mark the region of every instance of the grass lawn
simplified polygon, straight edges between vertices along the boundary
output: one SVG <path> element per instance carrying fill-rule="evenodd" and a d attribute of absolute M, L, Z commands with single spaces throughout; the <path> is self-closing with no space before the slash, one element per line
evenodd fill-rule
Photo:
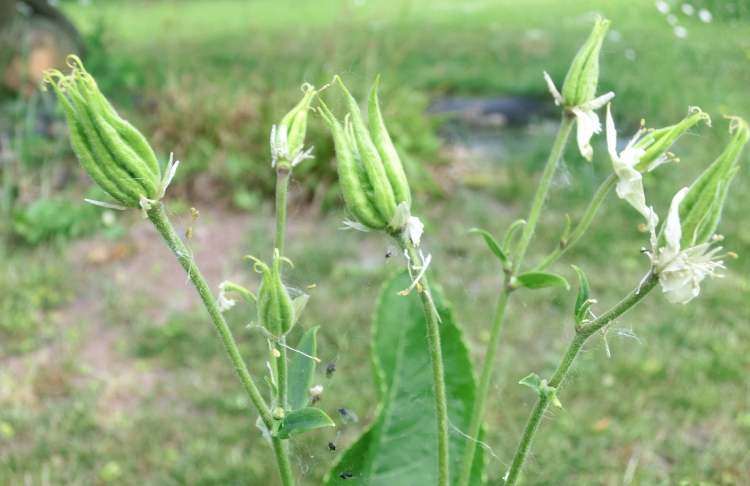
<path fill-rule="evenodd" d="M 402 143 L 423 160 L 435 154 L 434 135 L 422 112 L 432 97 L 447 95 L 547 95 L 541 71 L 561 80 L 573 53 L 588 31 L 594 10 L 612 19 L 614 32 L 602 52 L 602 90 L 615 90 L 617 122 L 627 134 L 644 116 L 651 127 L 671 123 L 696 104 L 714 116 L 714 129 L 698 128 L 675 148 L 683 161 L 646 177 L 647 193 L 663 216 L 671 196 L 717 155 L 728 138 L 722 112 L 750 117 L 750 25 L 681 18 L 689 37 L 679 40 L 651 1 L 446 1 L 204 1 L 96 2 L 96 8 L 67 3 L 66 8 L 86 33 L 103 26 L 91 68 L 105 89 L 154 136 L 161 153 L 189 154 L 186 170 L 224 175 L 266 171 L 267 130 L 296 96 L 303 80 L 322 84 L 339 72 L 361 93 L 377 72 L 383 74 L 386 115 L 395 120 Z M 0 484 L 244 484 L 277 484 L 271 453 L 259 437 L 245 397 L 193 292 L 151 228 L 134 215 L 121 218 L 129 235 L 114 239 L 101 237 L 22 250 L 3 250 L 0 288 Z M 728 248 L 739 254 L 722 279 L 705 283 L 701 297 L 687 306 L 671 306 L 656 292 L 632 313 L 612 324 L 605 338 L 592 338 L 560 396 L 565 408 L 550 411 L 538 435 L 523 484 L 743 485 L 750 476 L 750 300 L 750 229 L 745 225 L 750 179 L 746 166 L 736 179 L 721 228 Z M 323 363 L 336 362 L 335 376 L 316 375 L 325 388 L 322 405 L 330 413 L 343 406 L 356 412 L 360 422 L 294 440 L 293 464 L 304 484 L 315 485 L 336 457 L 326 446 L 331 439 L 343 450 L 374 416 L 376 404 L 369 363 L 369 321 L 382 280 L 402 264 L 398 257 L 384 258 L 391 244 L 381 236 L 337 231 L 344 213 L 336 206 L 321 215 L 298 199 L 291 209 L 289 255 L 295 262 L 290 284 L 302 288 L 316 283 L 303 326 L 321 325 L 319 349 Z M 430 167 L 444 187 L 441 197 L 420 195 L 415 208 L 424 217 L 436 275 L 469 339 L 474 361 L 480 365 L 500 276 L 482 242 L 465 231 L 476 225 L 499 233 L 525 213 L 552 137 L 543 124 L 497 136 L 508 138 L 509 154 L 489 161 L 457 160 Z M 501 346 L 487 416 L 490 478 L 496 480 L 507 468 L 534 395 L 516 382 L 531 372 L 549 374 L 572 333 L 573 293 L 538 291 L 514 299 Z M 634 287 L 647 269 L 637 214 L 611 194 L 589 235 L 554 268 L 572 279 L 571 262 L 584 268 L 603 308 Z M 256 276 L 241 261 L 242 254 L 267 252 L 272 240 L 271 203 L 261 200 L 244 213 L 201 202 L 193 248 L 212 285 L 229 278 L 254 285 Z M 569 146 L 531 255 L 532 262 L 554 246 L 567 212 L 575 219 L 610 168 L 602 137 L 596 139 L 594 164 L 585 164 Z M 254 372 L 263 373 L 264 346 L 258 334 L 245 327 L 255 310 L 238 308 L 228 314 Z M 308 191 L 316 171 L 331 171 L 330 148 L 318 120 L 311 127 L 319 158 L 306 172 L 295 173 L 292 195 Z M 169 203 L 181 227 L 187 227 L 189 200 Z"/>

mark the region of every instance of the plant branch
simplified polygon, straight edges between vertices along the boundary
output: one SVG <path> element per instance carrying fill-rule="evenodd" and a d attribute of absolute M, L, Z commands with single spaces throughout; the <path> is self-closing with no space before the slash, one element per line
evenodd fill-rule
<path fill-rule="evenodd" d="M 165 213 L 163 203 L 157 202 L 146 214 L 188 275 L 200 297 L 221 339 L 230 360 L 249 398 L 257 410 L 266 429 L 271 432 L 273 425 L 273 420 L 271 412 L 253 380 L 245 363 L 229 326 L 224 318 L 206 281 L 195 262 L 191 253 L 178 235 Z M 272 441 L 280 473 L 284 486 L 291 486 L 295 483 L 292 478 L 288 456 L 278 438 L 272 436 Z"/>
<path fill-rule="evenodd" d="M 553 177 L 562 156 L 575 120 L 563 112 L 560 126 L 534 197 L 527 221 L 520 240 L 512 257 L 512 267 L 505 280 L 492 321 L 490 339 L 488 343 L 469 427 L 468 436 L 474 440 L 467 440 L 464 450 L 458 486 L 465 486 L 469 484 L 476 446 L 484 415 L 485 408 L 494 366 L 494 361 L 502 330 L 507 306 L 511 290 L 507 284 L 511 277 L 517 274 L 532 238 L 551 185 Z"/>
<path fill-rule="evenodd" d="M 562 156 L 574 123 L 574 119 L 566 113 L 563 113 L 560 126 L 534 197 L 527 222 L 523 229 L 522 235 L 513 257 L 512 268 L 512 275 L 516 275 L 522 263 L 529 245 L 532 239 L 556 170 L 559 162 Z"/>
<path fill-rule="evenodd" d="M 431 359 L 437 421 L 438 443 L 438 486 L 448 486 L 450 473 L 449 452 L 448 415 L 444 376 L 444 369 L 440 337 L 440 317 L 432 297 L 429 281 L 425 272 L 420 278 L 416 290 L 421 300 L 425 317 L 427 328 L 428 346 Z M 404 238 L 399 238 L 399 241 L 409 256 L 408 265 L 418 273 L 425 263 L 420 254 L 413 245 Z"/>
<path fill-rule="evenodd" d="M 288 189 L 291 170 L 287 163 L 279 162 L 276 169 L 277 180 L 276 183 L 276 221 L 275 248 L 278 249 L 280 256 L 284 256 L 286 230 L 287 212 Z M 278 399 L 279 405 L 286 410 L 288 389 L 287 352 L 285 337 L 281 336 L 278 344 L 274 345 L 274 349 L 278 352 L 278 356 L 275 358 L 276 362 L 278 393 Z"/>
<path fill-rule="evenodd" d="M 547 384 L 558 391 L 582 347 L 589 337 L 636 305 L 655 287 L 658 281 L 658 276 L 651 272 L 639 285 L 639 286 L 612 308 L 597 318 L 579 327 L 567 350 Z M 516 484 L 532 443 L 535 434 L 551 399 L 551 395 L 540 394 L 524 429 L 505 482 L 505 486 L 512 486 Z"/>
<path fill-rule="evenodd" d="M 534 269 L 536 271 L 543 271 L 560 258 L 566 252 L 575 245 L 588 229 L 607 195 L 617 182 L 617 177 L 613 172 L 600 185 L 595 193 L 584 214 L 574 229 L 565 240 L 561 240 L 555 250 L 545 257 Z"/>

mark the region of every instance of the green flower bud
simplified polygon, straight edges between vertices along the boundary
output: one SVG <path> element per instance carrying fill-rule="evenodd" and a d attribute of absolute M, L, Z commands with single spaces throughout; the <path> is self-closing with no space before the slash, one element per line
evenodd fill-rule
<path fill-rule="evenodd" d="M 348 113 L 343 128 L 325 104 L 321 102 L 320 112 L 332 132 L 337 153 L 339 179 L 344 199 L 349 210 L 359 223 L 370 229 L 396 231 L 403 231 L 403 222 L 408 220 L 411 197 L 409 185 L 400 159 L 386 128 L 380 109 L 377 93 L 378 81 L 374 84 L 369 97 L 369 129 L 365 124 L 358 105 L 341 80 L 337 75 L 335 79 L 339 84 L 345 96 Z"/>
<path fill-rule="evenodd" d="M 739 169 L 740 156 L 745 145 L 750 138 L 750 130 L 746 121 L 738 117 L 728 117 L 730 121 L 730 133 L 734 134 L 726 148 L 710 166 L 693 182 L 680 206 L 680 219 L 682 223 L 682 237 L 681 244 L 683 248 L 697 245 L 707 242 L 714 234 L 719 223 L 727 193 L 733 179 Z"/>
<path fill-rule="evenodd" d="M 397 203 L 406 202 L 408 207 L 411 205 L 411 196 L 409 184 L 402 164 L 398 154 L 387 130 L 381 111 L 377 92 L 379 85 L 380 78 L 378 75 L 369 94 L 368 113 L 369 125 L 374 143 L 382 160 L 388 179 L 392 186 Z"/>
<path fill-rule="evenodd" d="M 646 151 L 635 168 L 640 172 L 651 170 L 669 158 L 668 151 L 680 136 L 697 124 L 702 121 L 711 126 L 711 121 L 710 116 L 697 107 L 691 107 L 688 115 L 676 124 L 659 129 L 653 130 L 649 132 L 635 144 L 635 148 L 642 148 Z"/>
<path fill-rule="evenodd" d="M 367 128 L 362 117 L 358 104 L 343 83 L 340 77 L 335 77 L 342 89 L 351 119 L 353 136 L 360 156 L 361 163 L 364 168 L 369 182 L 372 188 L 373 202 L 380 214 L 386 221 L 390 221 L 395 213 L 397 204 L 393 189 L 387 175 L 384 164 Z"/>
<path fill-rule="evenodd" d="M 291 330 L 295 322 L 295 307 L 287 289 L 281 279 L 281 270 L 280 266 L 283 259 L 275 249 L 271 267 L 254 257 L 250 257 L 254 262 L 254 269 L 263 276 L 257 297 L 258 322 L 269 332 L 276 337 L 285 335 Z"/>
<path fill-rule="evenodd" d="M 596 94 L 599 75 L 599 54 L 605 36 L 609 28 L 610 20 L 598 18 L 588 39 L 579 50 L 570 66 L 562 87 L 562 96 L 565 106 L 570 107 L 580 106 L 594 99 Z"/>
<path fill-rule="evenodd" d="M 69 56 L 68 63 L 72 72 L 66 76 L 54 69 L 45 73 L 45 82 L 52 86 L 63 109 L 69 129 L 72 147 L 83 167 L 96 183 L 111 196 L 126 207 L 139 207 L 143 198 L 153 200 L 161 198 L 162 186 L 161 172 L 155 154 L 142 134 L 130 124 L 121 118 L 100 91 L 94 79 L 76 56 Z"/>
<path fill-rule="evenodd" d="M 324 120 L 328 125 L 333 137 L 337 159 L 337 170 L 341 189 L 346 206 L 354 218 L 360 223 L 368 228 L 377 230 L 384 229 L 387 223 L 372 203 L 372 189 L 362 166 L 358 151 L 352 139 L 327 107 L 321 100 L 319 110 Z"/>
<path fill-rule="evenodd" d="M 313 86 L 309 84 L 305 84 L 302 88 L 304 92 L 303 98 L 299 101 L 297 105 L 283 117 L 278 126 L 273 128 L 271 138 L 271 146 L 274 163 L 281 161 L 292 165 L 293 166 L 305 159 L 309 157 L 309 153 L 303 151 L 307 127 L 307 118 L 312 100 L 317 93 Z"/>

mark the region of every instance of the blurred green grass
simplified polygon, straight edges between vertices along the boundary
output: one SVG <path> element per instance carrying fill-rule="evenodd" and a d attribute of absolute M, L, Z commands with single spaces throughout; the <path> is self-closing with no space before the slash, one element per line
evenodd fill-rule
<path fill-rule="evenodd" d="M 615 90 L 618 127 L 634 129 L 642 116 L 654 127 L 682 117 L 689 105 L 699 105 L 715 117 L 714 129 L 699 128 L 676 147 L 682 164 L 663 168 L 647 179 L 647 190 L 662 215 L 671 196 L 717 154 L 728 137 L 721 112 L 750 116 L 750 24 L 737 22 L 704 24 L 687 18 L 688 38 L 680 41 L 650 1 L 615 2 L 530 0 L 525 2 L 397 2 L 280 1 L 97 2 L 95 7 L 65 6 L 83 28 L 101 42 L 89 65 L 107 93 L 155 139 L 162 153 L 175 149 L 195 173 L 207 171 L 236 182 L 234 193 L 270 181 L 265 152 L 268 128 L 296 98 L 302 81 L 322 83 L 341 72 L 361 94 L 376 73 L 383 73 L 386 109 L 405 147 L 423 161 L 435 155 L 433 124 L 422 113 L 431 96 L 517 94 L 546 97 L 542 69 L 560 80 L 595 11 L 612 18 L 617 35 L 603 49 L 602 90 Z M 147 276 L 168 290 L 150 294 L 139 280 L 117 278 L 116 265 L 91 269 L 78 246 L 55 245 L 3 254 L 0 389 L 0 483 L 97 484 L 276 484 L 269 451 L 258 437 L 241 391 L 201 310 L 183 281 L 165 281 L 164 263 Z M 635 471 L 631 484 L 744 485 L 750 473 L 750 397 L 745 378 L 750 369 L 749 230 L 745 224 L 747 168 L 738 175 L 721 229 L 729 248 L 740 254 L 723 279 L 705 283 L 701 298 L 685 307 L 668 306 L 658 294 L 613 326 L 606 337 L 613 353 L 608 359 L 602 338 L 592 340 L 561 396 L 565 407 L 544 421 L 526 476 L 526 484 L 624 484 L 628 469 Z M 288 252 L 296 264 L 292 285 L 317 283 L 304 325 L 321 324 L 321 358 L 338 366 L 333 379 L 316 376 L 326 387 L 322 405 L 329 411 L 344 405 L 359 414 L 361 423 L 347 426 L 336 440 L 343 448 L 375 412 L 368 360 L 369 318 L 382 278 L 399 265 L 397 256 L 386 260 L 387 240 L 370 235 L 338 233 L 340 210 L 316 219 L 301 207 L 291 210 L 292 234 Z M 500 135 L 521 140 L 506 160 L 481 166 L 478 185 L 455 184 L 440 202 L 421 195 L 417 209 L 424 212 L 437 275 L 467 332 L 478 364 L 499 276 L 481 242 L 464 232 L 477 225 L 499 232 L 524 213 L 550 142 L 544 129 L 537 138 Z M 510 312 L 487 417 L 493 453 L 488 472 L 496 479 L 508 463 L 533 396 L 515 382 L 530 372 L 549 373 L 571 333 L 571 295 L 543 292 L 519 296 Z M 573 262 L 588 272 L 597 298 L 605 306 L 630 289 L 647 269 L 635 213 L 611 195 L 589 236 L 556 267 L 562 273 Z M 596 184 L 610 170 L 600 136 L 593 165 L 584 165 L 571 147 L 557 181 L 531 258 L 554 246 L 566 212 L 580 214 Z M 331 434 L 317 433 L 297 441 L 292 454 L 305 484 L 314 484 L 334 458 L 326 446 Z M 247 218 L 241 216 L 243 246 L 256 253 L 270 247 L 270 208 L 259 198 Z M 292 191 L 302 193 L 324 172 L 323 184 L 331 184 L 330 146 L 319 124 L 312 127 L 319 160 L 297 175 Z M 260 337 L 242 328 L 253 312 L 237 308 L 229 316 L 255 372 L 262 373 Z M 221 256 L 220 274 L 253 279 L 240 263 Z M 169 258 L 160 250 L 136 255 L 133 260 Z M 196 257 L 214 261 L 209 247 Z"/>

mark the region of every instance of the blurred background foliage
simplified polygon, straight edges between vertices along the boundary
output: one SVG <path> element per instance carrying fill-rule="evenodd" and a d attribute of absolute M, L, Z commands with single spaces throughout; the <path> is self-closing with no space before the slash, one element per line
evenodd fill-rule
<path fill-rule="evenodd" d="M 65 52 L 81 50 L 87 66 L 119 110 L 142 130 L 165 162 L 172 151 L 183 163 L 169 195 L 170 210 L 185 229 L 191 205 L 201 209 L 193 246 L 213 285 L 229 276 L 252 285 L 255 277 L 240 265 L 240 255 L 270 246 L 272 176 L 267 143 L 270 129 L 298 98 L 303 81 L 323 86 L 338 72 L 360 97 L 380 73 L 385 116 L 418 193 L 416 208 L 424 216 L 437 272 L 479 361 L 498 278 L 481 243 L 465 235 L 466 228 L 480 225 L 497 233 L 525 212 L 553 136 L 555 112 L 540 73 L 545 69 L 559 82 L 597 12 L 614 20 L 602 53 L 601 91 L 615 90 L 614 114 L 624 141 L 644 117 L 649 127 L 671 124 L 696 104 L 714 116 L 714 128 L 698 128 L 675 147 L 683 162 L 646 177 L 647 192 L 663 215 L 672 195 L 714 158 L 728 139 L 723 113 L 750 117 L 750 3 L 746 0 L 489 1 L 409 0 L 137 0 L 55 1 L 80 35 L 35 9 L 41 2 L 0 2 L 0 172 L 2 179 L 0 266 L 0 484 L 274 484 L 267 451 L 248 421 L 246 403 L 184 279 L 138 214 L 107 212 L 81 203 L 83 197 L 101 199 L 75 162 L 53 99 L 38 89 L 38 66 L 60 65 Z M 609 332 L 612 355 L 607 359 L 602 340 L 591 345 L 562 397 L 565 407 L 544 424 L 526 484 L 743 485 L 750 476 L 750 391 L 745 380 L 750 367 L 750 230 L 746 224 L 748 171 L 744 166 L 735 183 L 721 228 L 730 249 L 740 254 L 723 280 L 706 283 L 702 297 L 687 307 L 668 307 L 658 295 Z M 400 265 L 385 241 L 369 235 L 333 233 L 343 216 L 336 187 L 332 143 L 315 114 L 308 135 L 317 156 L 294 171 L 289 254 L 296 264 L 292 285 L 317 284 L 305 325 L 321 324 L 321 357 L 339 368 L 333 379 L 317 376 L 326 387 L 323 403 L 332 411 L 343 405 L 357 412 L 362 422 L 341 427 L 338 435 L 314 434 L 294 446 L 295 465 L 306 484 L 315 484 L 335 456 L 325 446 L 330 439 L 345 446 L 375 413 L 367 356 L 370 312 L 382 278 Z M 569 332 L 571 296 L 545 293 L 521 298 L 511 313 L 489 413 L 490 472 L 495 479 L 506 465 L 533 397 L 515 383 L 532 370 L 541 374 L 553 366 Z M 637 231 L 638 215 L 612 196 L 585 241 L 560 264 L 583 264 L 601 302 L 611 302 L 637 282 L 646 266 L 638 250 L 647 240 Z M 532 258 L 555 245 L 566 213 L 579 216 L 599 181 L 611 170 L 602 137 L 596 138 L 594 164 L 584 164 L 571 148 L 561 166 Z M 248 358 L 263 350 L 259 336 L 243 329 L 253 309 L 236 309 L 229 314 Z M 341 114 L 336 95 L 323 91 Z"/>

